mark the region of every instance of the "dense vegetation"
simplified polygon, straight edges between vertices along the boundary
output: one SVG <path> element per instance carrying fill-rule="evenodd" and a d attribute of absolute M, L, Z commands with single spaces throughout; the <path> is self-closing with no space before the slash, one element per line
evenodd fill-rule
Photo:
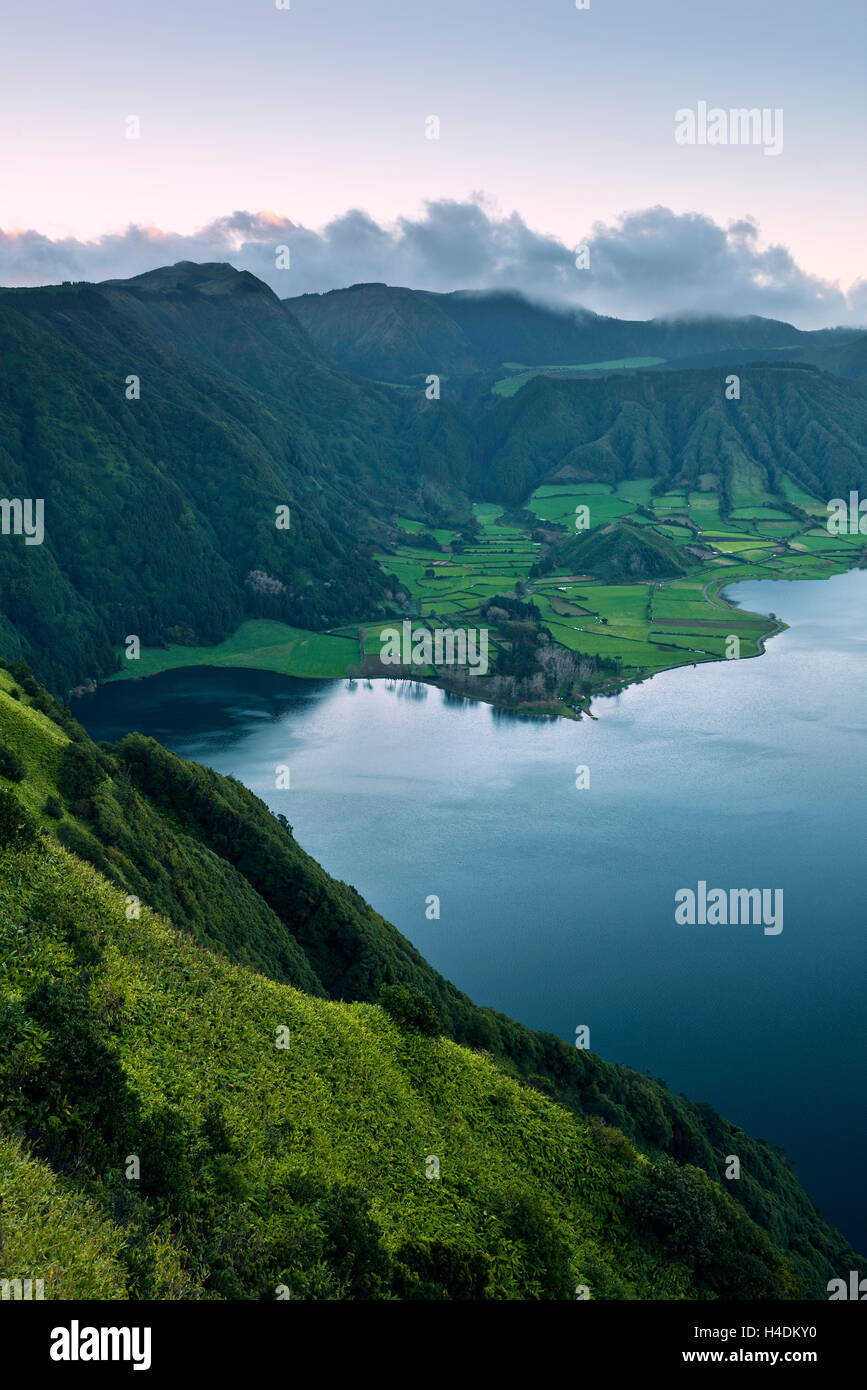
<path fill-rule="evenodd" d="M 760 358 L 805 361 L 853 378 L 867 376 L 866 335 L 856 330 L 801 331 L 787 323 L 756 317 L 727 319 L 720 317 L 628 321 L 601 316 L 588 311 L 541 306 L 514 292 L 435 293 L 373 283 L 287 299 L 287 306 L 316 343 L 348 368 L 373 378 L 416 384 L 430 372 L 440 372 L 454 380 L 531 365 L 608 364 L 647 357 L 674 368 L 747 362 Z"/>
<path fill-rule="evenodd" d="M 374 624 L 407 612 L 411 597 L 388 557 L 406 546 L 425 559 L 447 530 L 453 557 L 472 551 L 477 537 L 470 496 L 520 508 L 541 483 L 651 479 L 657 491 L 716 488 L 722 517 L 732 511 L 739 478 L 751 473 L 786 516 L 799 510 L 785 495 L 786 479 L 820 500 L 867 488 L 867 388 L 856 378 L 863 355 L 860 335 L 808 334 L 762 319 L 630 324 L 586 314 L 558 314 L 509 295 L 426 295 L 372 286 L 284 303 L 253 277 L 225 266 L 183 263 L 125 281 L 0 291 L 0 345 L 7 367 L 0 382 L 0 489 L 5 499 L 44 499 L 44 542 L 29 546 L 22 535 L 0 535 L 0 657 L 29 660 L 55 694 L 119 670 L 125 640 L 135 635 L 147 649 L 199 652 L 230 637 L 247 621 L 319 634 L 323 646 L 301 659 L 304 675 L 346 670 L 346 645 L 326 636 L 340 624 Z M 721 368 L 531 377 L 511 358 L 545 364 L 665 359 L 667 366 L 743 350 L 770 354 L 768 361 L 744 367 L 740 400 L 725 400 Z M 399 389 L 349 374 L 345 366 L 388 375 L 377 351 L 405 369 L 414 389 Z M 507 398 L 490 392 L 495 373 L 514 369 L 525 383 Z M 791 364 L 793 356 L 809 354 L 842 375 Z M 427 399 L 429 375 L 442 377 L 440 397 Z M 416 532 L 400 531 L 398 515 L 418 520 Z"/>
<path fill-rule="evenodd" d="M 627 478 L 652 477 L 661 493 L 685 486 L 698 487 L 704 474 L 718 478 L 723 512 L 727 511 L 737 472 L 758 469 L 769 492 L 783 496 L 783 475 L 790 474 L 811 495 L 824 499 L 848 494 L 849 487 L 867 492 L 867 387 L 805 367 L 758 366 L 743 372 L 740 400 L 725 400 L 725 373 L 712 369 L 566 380 L 537 376 L 511 398 L 498 402 L 492 415 L 488 449 L 471 478 L 471 488 L 519 503 L 544 480 L 616 482 Z"/>
<path fill-rule="evenodd" d="M 0 381 L 0 492 L 4 498 L 44 498 L 44 543 L 26 546 L 23 536 L 0 536 L 0 655 L 31 660 L 56 693 L 117 668 L 116 649 L 132 634 L 145 645 L 211 643 L 233 632 L 244 618 L 271 618 L 312 630 L 361 613 L 389 611 L 384 575 L 369 553 L 371 541 L 385 536 L 382 518 L 399 505 L 418 504 L 422 465 L 432 494 L 461 464 L 460 440 L 424 401 L 354 380 L 322 358 L 267 287 L 226 267 L 183 266 L 115 286 L 80 285 L 0 292 L 0 347 L 6 368 Z M 137 377 L 140 399 L 127 399 L 129 377 Z"/>
<path fill-rule="evenodd" d="M 580 1284 L 595 1298 L 822 1297 L 827 1279 L 856 1264 L 847 1244 L 819 1217 L 780 1153 L 652 1080 L 471 1004 L 350 888 L 331 879 L 296 844 L 290 827 L 237 782 L 175 757 L 150 740 L 131 735 L 116 748 L 97 746 L 19 664 L 0 673 L 0 742 L 18 761 L 15 778 L 0 776 L 0 1175 L 5 1239 L 0 1277 L 45 1277 L 48 1296 L 195 1298 L 571 1298 Z M 742 1160 L 738 1182 L 723 1177 L 730 1153 Z"/>

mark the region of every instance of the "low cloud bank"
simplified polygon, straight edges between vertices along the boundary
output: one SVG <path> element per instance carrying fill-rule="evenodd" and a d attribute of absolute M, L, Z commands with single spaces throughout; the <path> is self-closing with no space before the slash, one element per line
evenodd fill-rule
<path fill-rule="evenodd" d="M 789 320 L 806 329 L 834 325 L 867 326 L 867 278 L 845 290 L 800 268 L 785 245 L 762 246 L 759 227 L 748 217 L 723 227 L 700 213 L 679 214 L 660 206 L 625 214 L 614 224 L 595 223 L 575 247 L 531 229 L 519 214 L 498 215 L 481 200 L 427 202 L 422 215 L 384 226 L 360 210 L 349 210 L 316 231 L 269 212 L 235 212 L 217 219 L 187 236 L 139 225 L 89 241 L 51 239 L 34 230 L 0 232 L 0 285 L 15 286 L 128 277 L 178 260 L 227 261 L 258 276 L 284 298 L 310 291 L 324 291 L 367 280 L 431 290 L 512 288 L 546 302 L 584 307 L 629 319 L 688 313 L 756 314 Z M 278 247 L 289 247 L 289 269 L 278 269 Z"/>

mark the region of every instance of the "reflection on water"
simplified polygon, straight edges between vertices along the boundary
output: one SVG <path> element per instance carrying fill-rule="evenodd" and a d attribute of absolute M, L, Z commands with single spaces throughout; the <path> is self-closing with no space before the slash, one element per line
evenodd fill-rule
<path fill-rule="evenodd" d="M 477 1000 L 570 1040 L 577 1024 L 588 1024 L 596 1051 L 655 1075 L 785 1149 L 823 1212 L 866 1249 L 867 1220 L 861 1172 L 867 1121 L 857 1099 L 865 1092 L 867 952 L 863 924 L 866 572 L 856 572 L 821 583 L 775 582 L 738 586 L 737 599 L 752 611 L 775 612 L 791 625 L 761 657 L 669 672 L 594 705 L 594 720 L 524 718 L 411 680 L 300 681 L 260 672 L 198 669 L 104 687 L 75 711 L 96 738 L 114 740 L 132 726 L 243 781 L 294 825 L 297 838 L 332 874 L 351 883 L 442 971 Z M 676 926 L 675 890 L 702 880 L 727 887 L 783 887 L 785 930 L 774 938 L 752 927 Z M 425 919 L 425 897 L 433 892 L 442 900 L 440 921 Z M 275 790 L 276 765 L 290 765 L 292 790 Z M 587 787 L 577 788 L 576 767 L 587 767 Z"/>

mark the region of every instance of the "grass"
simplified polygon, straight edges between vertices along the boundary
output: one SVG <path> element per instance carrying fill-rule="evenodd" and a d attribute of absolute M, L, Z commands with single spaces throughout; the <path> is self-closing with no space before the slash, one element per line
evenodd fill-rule
<path fill-rule="evenodd" d="M 364 1192 L 387 1249 L 395 1251 L 408 1241 L 443 1242 L 487 1259 L 493 1297 L 532 1297 L 534 1249 L 512 1238 L 507 1211 L 522 1201 L 537 1209 L 562 1246 L 572 1281 L 588 1283 L 592 1297 L 689 1297 L 694 1289 L 685 1268 L 640 1247 L 626 1221 L 626 1191 L 646 1163 L 627 1140 L 570 1113 L 505 1074 L 487 1057 L 451 1042 L 400 1028 L 376 1005 L 325 1002 L 208 953 L 143 905 L 139 920 L 125 920 L 125 895 L 58 846 L 46 845 L 37 853 L 0 856 L 0 936 L 17 919 L 33 923 L 18 973 L 22 979 L 38 977 L 48 954 L 56 976 L 71 977 L 76 966 L 68 950 L 63 960 L 63 923 L 79 916 L 102 952 L 91 986 L 96 1009 L 123 1002 L 117 1049 L 124 1072 L 149 1114 L 167 1104 L 197 1125 L 209 1100 L 217 1097 L 239 1153 L 239 1178 L 254 1196 L 270 1240 L 290 1239 L 300 1217 L 284 1195 L 300 1172 L 313 1181 L 350 1184 Z M 51 1278 L 46 1297 L 124 1297 L 116 1255 L 123 1233 L 100 1220 L 91 1204 L 64 1194 L 59 1181 L 6 1137 L 0 1144 L 0 1178 L 7 1179 L 12 1202 L 4 1203 L 5 1269 Z M 440 1179 L 427 1177 L 428 1155 L 439 1159 Z M 274 1046 L 279 1028 L 289 1028 L 289 1048 Z M 164 1251 L 165 1281 L 171 1283 L 170 1255 Z"/>
<path fill-rule="evenodd" d="M 125 1272 L 118 1255 L 123 1240 L 120 1230 L 101 1215 L 94 1203 L 67 1189 L 46 1164 L 28 1156 L 19 1140 L 0 1132 L 0 1190 L 3 1196 L 3 1243 L 0 1249 L 0 1278 L 43 1280 L 45 1300 L 96 1299 L 122 1299 L 126 1297 Z"/>
<path fill-rule="evenodd" d="M 311 632 L 268 620 L 251 620 L 241 625 L 234 634 L 220 644 L 202 647 L 175 646 L 165 649 L 143 648 L 139 660 L 125 662 L 125 669 L 109 679 L 117 680 L 145 677 L 162 671 L 197 666 L 250 668 L 312 678 L 338 678 L 344 676 L 357 659 L 357 641 L 345 636 Z M 117 654 L 124 656 L 122 647 Z"/>
<path fill-rule="evenodd" d="M 60 755 L 68 740 L 58 727 L 40 711 L 29 706 L 24 699 L 0 698 L 0 743 L 18 751 L 27 771 L 24 781 L 16 786 L 17 793 L 31 811 L 40 815 L 47 796 L 54 792 Z M 17 685 L 8 671 L 0 669 L 0 691 L 6 696 Z M 0 775 L 0 786 L 11 786 L 9 782 Z"/>
<path fill-rule="evenodd" d="M 665 359 L 659 357 L 645 356 L 582 364 L 542 366 L 522 369 L 522 364 L 503 363 L 505 367 L 517 368 L 516 373 L 507 377 L 499 379 L 492 388 L 494 394 L 506 398 L 513 396 L 533 377 L 541 375 L 556 377 L 580 376 L 585 373 L 594 373 L 598 374 L 651 367 L 664 364 Z"/>
<path fill-rule="evenodd" d="M 588 491 L 582 487 L 570 492 L 540 498 L 534 493 L 527 506 L 541 521 L 551 521 L 574 527 L 577 506 L 586 506 L 588 510 L 589 529 L 606 524 L 620 517 L 628 515 L 634 510 L 634 506 L 626 500 L 614 496 Z"/>
<path fill-rule="evenodd" d="M 431 529 L 419 521 L 407 518 L 397 517 L 396 522 L 402 529 L 411 534 L 423 533 L 433 535 L 440 545 L 447 544 L 456 536 L 457 531 L 445 529 Z"/>
<path fill-rule="evenodd" d="M 486 501 L 473 504 L 480 537 L 454 553 L 450 547 L 457 533 L 409 518 L 397 518 L 404 532 L 433 534 L 439 548 L 421 550 L 399 544 L 395 553 L 378 557 L 386 573 L 393 574 L 411 597 L 405 612 L 363 623 L 367 659 L 380 653 L 380 632 L 408 618 L 438 626 L 472 626 L 480 623 L 479 605 L 498 594 L 514 595 L 519 584 L 538 608 L 555 641 L 576 652 L 621 659 L 624 679 L 639 679 L 672 666 L 721 658 L 728 636 L 738 635 L 742 657 L 760 652 L 760 639 L 772 627 L 768 620 L 712 599 L 724 585 L 742 578 L 822 578 L 850 567 L 865 551 L 863 537 L 829 535 L 823 524 L 826 507 L 786 477 L 785 497 L 810 513 L 807 524 L 789 516 L 766 490 L 758 471 L 743 461 L 735 468 L 734 509 L 722 516 L 713 474 L 702 475 L 702 489 L 654 495 L 652 478 L 624 480 L 615 485 L 601 482 L 545 483 L 526 500 L 526 513 L 565 534 L 573 532 L 577 506 L 588 507 L 590 530 L 625 518 L 655 529 L 684 547 L 704 547 L 704 559 L 686 550 L 690 574 L 661 584 L 605 585 L 583 579 L 576 587 L 565 574 L 529 579 L 542 547 L 514 517 L 506 524 L 503 504 Z M 244 623 L 233 636 L 215 647 L 148 649 L 113 680 L 195 665 L 248 667 L 304 677 L 340 678 L 359 668 L 358 624 L 316 634 L 262 619 Z"/>

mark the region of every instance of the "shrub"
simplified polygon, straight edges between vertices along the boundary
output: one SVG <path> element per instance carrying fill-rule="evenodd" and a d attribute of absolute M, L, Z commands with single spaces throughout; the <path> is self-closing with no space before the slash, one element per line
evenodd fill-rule
<path fill-rule="evenodd" d="M 191 1125 L 184 1116 L 170 1106 L 162 1106 L 144 1120 L 137 1143 L 141 1159 L 140 1191 L 160 1209 L 167 1207 L 174 1212 L 183 1212 L 191 1208 L 195 1201 L 197 1182 L 195 1139 Z"/>
<path fill-rule="evenodd" d="M 58 777 L 58 787 L 64 799 L 69 805 L 91 797 L 105 775 L 94 750 L 86 745 L 70 742 L 63 750 Z"/>
<path fill-rule="evenodd" d="M 99 1177 L 118 1162 L 118 1155 L 138 1151 L 128 1146 L 137 1128 L 138 1100 L 130 1088 L 117 1053 L 108 1044 L 105 1026 L 90 1005 L 86 974 L 75 980 L 42 980 L 25 1000 L 25 1014 L 47 1033 L 43 1063 L 37 1072 L 25 1080 L 21 1099 L 30 1104 L 30 1117 L 25 1126 L 28 1139 L 56 1170 L 68 1173 L 91 1167 Z"/>
<path fill-rule="evenodd" d="M 325 1229 L 324 1258 L 346 1289 L 344 1296 L 353 1299 L 374 1299 L 387 1296 L 391 1280 L 391 1260 L 381 1241 L 381 1230 L 370 1214 L 367 1200 L 362 1193 L 350 1187 L 336 1184 L 321 1205 L 320 1211 Z"/>
<path fill-rule="evenodd" d="M 12 781 L 19 782 L 24 779 L 26 770 L 20 757 L 12 750 L 0 744 L 0 776 Z"/>
<path fill-rule="evenodd" d="M 693 1271 L 697 1282 L 720 1299 L 769 1299 L 785 1297 L 785 1271 L 764 1232 L 754 1226 L 740 1209 L 713 1184 L 705 1172 L 686 1163 L 682 1168 L 669 1158 L 662 1158 L 631 1190 L 629 1203 L 640 1234 L 653 1236 L 660 1242 L 669 1257 Z"/>
<path fill-rule="evenodd" d="M 440 1020 L 437 1012 L 430 1000 L 419 991 L 409 986 L 400 983 L 380 986 L 379 1002 L 384 1011 L 401 1027 L 411 1027 L 428 1036 L 437 1036 L 441 1030 Z"/>
<path fill-rule="evenodd" d="M 412 1241 L 406 1243 L 397 1250 L 395 1260 L 394 1292 L 402 1300 L 483 1300 L 490 1277 L 491 1259 L 487 1254 L 473 1252 L 438 1241 L 430 1242 Z"/>
<path fill-rule="evenodd" d="M 25 661 L 17 661 L 10 669 L 11 674 L 18 682 L 24 692 L 31 696 L 37 696 L 40 692 L 40 688 L 33 676 L 32 670 Z"/>
<path fill-rule="evenodd" d="M 42 808 L 44 814 L 54 819 L 59 820 L 63 817 L 64 811 L 63 804 L 59 798 L 52 793 L 47 798 Z"/>
<path fill-rule="evenodd" d="M 711 1199 L 710 1184 L 705 1174 L 688 1165 L 680 1168 L 671 1158 L 661 1158 L 633 1188 L 630 1195 L 630 1203 L 639 1231 L 658 1239 L 668 1255 L 692 1269 L 708 1262 L 721 1233 L 721 1227 Z"/>
<path fill-rule="evenodd" d="M 547 1300 L 570 1300 L 573 1296 L 573 1286 L 570 1248 L 560 1230 L 534 1193 L 507 1190 L 493 1195 L 491 1206 L 499 1212 L 501 1222 L 510 1244 L 520 1250 L 523 1283 L 527 1290 L 525 1297 Z"/>
<path fill-rule="evenodd" d="M 37 840 L 39 833 L 39 828 L 33 816 L 10 789 L 0 788 L 0 848 L 5 847 L 17 849 L 26 848 Z"/>

